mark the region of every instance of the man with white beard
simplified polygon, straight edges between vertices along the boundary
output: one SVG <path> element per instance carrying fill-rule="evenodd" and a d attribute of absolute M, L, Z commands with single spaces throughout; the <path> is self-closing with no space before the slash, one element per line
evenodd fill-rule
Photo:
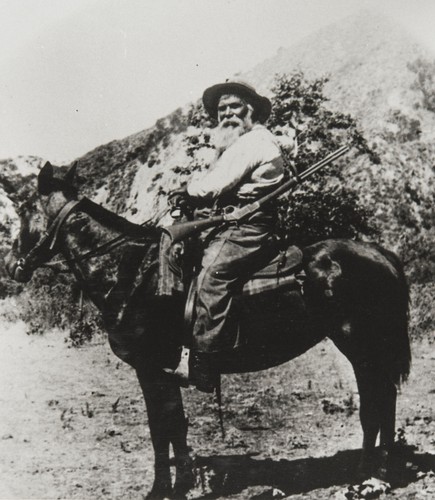
<path fill-rule="evenodd" d="M 238 347 L 239 339 L 234 299 L 250 276 L 269 262 L 277 252 L 274 231 L 276 219 L 276 209 L 271 205 L 260 210 L 238 224 L 226 224 L 216 229 L 208 236 L 197 284 L 196 318 L 193 329 L 192 357 L 189 349 L 183 348 L 179 365 L 174 373 L 180 379 L 180 383 L 186 385 L 190 379 L 201 390 L 211 392 L 217 381 L 217 368 L 214 363 L 215 355 Z M 210 116 L 219 120 L 215 138 L 217 153 L 217 158 L 205 176 L 188 184 L 187 197 L 195 204 L 212 203 L 214 214 L 224 211 L 227 206 L 242 206 L 258 199 L 275 189 L 283 182 L 285 169 L 280 146 L 277 138 L 263 125 L 271 113 L 271 102 L 265 97 L 258 94 L 253 87 L 241 81 L 229 81 L 207 88 L 203 95 L 203 104 Z"/>

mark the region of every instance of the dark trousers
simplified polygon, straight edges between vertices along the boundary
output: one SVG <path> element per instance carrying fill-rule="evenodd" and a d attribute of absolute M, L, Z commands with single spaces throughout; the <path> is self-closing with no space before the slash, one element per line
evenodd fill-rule
<path fill-rule="evenodd" d="M 212 353 L 226 351 L 237 347 L 239 341 L 237 312 L 234 307 L 234 297 L 241 292 L 244 283 L 257 271 L 264 267 L 276 254 L 276 246 L 273 236 L 273 222 L 263 217 L 259 223 L 253 222 L 248 224 L 232 225 L 214 235 L 205 250 L 202 261 L 202 266 L 198 278 L 196 310 L 196 319 L 193 330 L 193 348 L 197 351 L 203 353 Z"/>

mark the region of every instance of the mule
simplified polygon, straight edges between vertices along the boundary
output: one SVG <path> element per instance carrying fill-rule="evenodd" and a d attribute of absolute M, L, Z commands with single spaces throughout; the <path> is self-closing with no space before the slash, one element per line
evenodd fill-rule
<path fill-rule="evenodd" d="M 154 482 L 148 498 L 183 497 L 193 485 L 193 470 L 187 444 L 187 426 L 180 387 L 162 368 L 176 366 L 182 341 L 182 327 L 185 298 L 182 294 L 166 297 L 156 296 L 158 280 L 158 251 L 161 228 L 149 226 L 140 228 L 86 200 L 79 201 L 73 184 L 74 170 L 60 176 L 48 162 L 39 173 L 37 190 L 20 208 L 21 229 L 6 259 L 6 268 L 12 278 L 24 282 L 30 280 L 34 270 L 50 261 L 56 254 L 61 254 L 85 292 L 102 314 L 112 348 L 116 355 L 135 369 L 145 399 L 155 460 Z M 265 369 L 295 358 L 328 336 L 351 363 L 356 377 L 360 400 L 360 415 L 363 437 L 360 471 L 367 475 L 385 475 L 394 442 L 397 387 L 409 374 L 411 356 L 408 334 L 408 289 L 400 261 L 394 254 L 376 245 L 348 240 L 326 240 L 303 249 L 303 265 L 306 275 L 303 294 L 296 290 L 278 290 L 255 297 L 242 297 L 239 322 L 246 341 L 238 350 L 221 356 L 219 363 L 221 373 L 245 372 Z M 105 249 L 114 248 L 116 242 L 125 244 L 116 251 L 121 256 L 118 265 L 109 257 L 98 257 L 95 247 L 104 241 Z M 171 444 L 175 459 L 176 473 L 174 485 L 171 480 L 169 454 Z M 376 470 L 372 470 L 378 434 L 380 439 Z M 121 240 L 120 230 L 129 234 Z"/>

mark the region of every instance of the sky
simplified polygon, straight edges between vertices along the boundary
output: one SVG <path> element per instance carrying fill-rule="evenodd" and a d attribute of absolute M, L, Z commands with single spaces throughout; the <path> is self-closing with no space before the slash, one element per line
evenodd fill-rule
<path fill-rule="evenodd" d="M 354 14 L 363 8 L 378 11 L 398 21 L 419 40 L 435 52 L 435 0 L 4 0 L 0 0 L 0 141 L 0 159 L 22 155 L 36 155 L 60 165 L 67 163 L 104 143 L 141 131 L 177 108 L 198 99 L 206 87 L 251 68 L 263 60 L 274 55 L 280 47 L 289 47 L 317 29 Z"/>

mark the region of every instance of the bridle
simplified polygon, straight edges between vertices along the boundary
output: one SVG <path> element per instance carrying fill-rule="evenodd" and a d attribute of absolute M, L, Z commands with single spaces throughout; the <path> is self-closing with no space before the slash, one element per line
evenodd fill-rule
<path fill-rule="evenodd" d="M 70 264 L 82 262 L 94 257 L 106 254 L 124 244 L 133 241 L 145 243 L 155 236 L 157 230 L 155 226 L 163 217 L 169 209 L 166 209 L 158 214 L 157 220 L 151 225 L 149 220 L 141 224 L 133 223 L 85 197 L 79 200 L 68 201 L 57 214 L 42 237 L 29 252 L 26 256 L 18 259 L 15 268 L 22 271 L 31 272 L 40 267 L 51 267 L 61 264 Z M 98 222 L 122 234 L 77 257 L 55 261 L 50 260 L 59 253 L 57 249 L 61 229 L 70 215 L 79 211 L 85 213 Z"/>
<path fill-rule="evenodd" d="M 60 230 L 69 215 L 78 210 L 81 200 L 71 200 L 65 204 L 55 217 L 49 227 L 45 232 L 43 236 L 29 252 L 25 257 L 22 257 L 17 261 L 16 268 L 24 271 L 32 271 L 38 267 L 37 265 L 31 265 L 31 263 L 41 262 L 41 264 L 50 260 L 57 253 L 55 250 L 59 235 Z"/>

